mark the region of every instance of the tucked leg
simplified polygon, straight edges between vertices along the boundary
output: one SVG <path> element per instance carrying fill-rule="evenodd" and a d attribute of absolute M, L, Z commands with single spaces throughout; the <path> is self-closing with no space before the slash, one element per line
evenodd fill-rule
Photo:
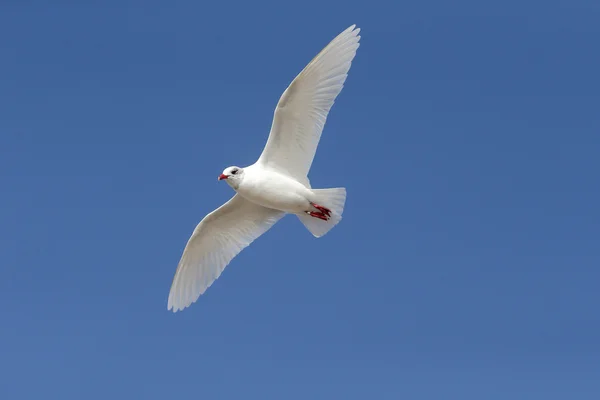
<path fill-rule="evenodd" d="M 331 218 L 328 215 L 322 212 L 306 211 L 306 214 L 311 215 L 309 216 L 313 217 L 326 221 L 327 221 Z"/>
<path fill-rule="evenodd" d="M 312 202 L 310 204 L 315 208 L 321 212 L 321 213 L 326 215 L 328 217 L 332 216 L 331 215 L 331 210 L 327 208 Z"/>

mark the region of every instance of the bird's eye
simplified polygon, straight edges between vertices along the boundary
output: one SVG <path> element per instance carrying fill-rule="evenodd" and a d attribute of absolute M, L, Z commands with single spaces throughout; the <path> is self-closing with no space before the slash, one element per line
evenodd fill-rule
<path fill-rule="evenodd" d="M 235 169 L 231 171 L 232 175 L 236 175 L 238 171 L 239 170 Z"/>

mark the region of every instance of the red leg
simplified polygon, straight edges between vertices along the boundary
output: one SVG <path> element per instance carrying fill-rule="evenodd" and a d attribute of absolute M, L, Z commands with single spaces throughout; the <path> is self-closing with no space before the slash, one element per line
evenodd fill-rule
<path fill-rule="evenodd" d="M 314 211 L 308 212 L 309 211 L 305 212 L 312 217 L 318 218 L 322 220 L 327 221 L 331 218 L 330 217 L 324 213 L 320 212 L 312 212 Z"/>
<path fill-rule="evenodd" d="M 327 208 L 311 202 L 310 204 L 322 213 L 328 216 L 329 218 L 331 215 L 331 210 Z"/>

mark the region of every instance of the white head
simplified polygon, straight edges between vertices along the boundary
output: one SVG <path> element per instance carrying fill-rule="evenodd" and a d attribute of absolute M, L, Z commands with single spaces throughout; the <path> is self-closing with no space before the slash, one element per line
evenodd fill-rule
<path fill-rule="evenodd" d="M 236 166 L 232 166 L 225 169 L 222 174 L 218 178 L 218 180 L 225 180 L 229 185 L 235 189 L 239 187 L 244 174 L 244 169 Z"/>

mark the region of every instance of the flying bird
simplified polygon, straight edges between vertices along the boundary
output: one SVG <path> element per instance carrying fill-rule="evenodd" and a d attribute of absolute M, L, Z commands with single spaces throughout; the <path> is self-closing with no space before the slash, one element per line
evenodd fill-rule
<path fill-rule="evenodd" d="M 313 189 L 307 177 L 329 112 L 343 86 L 359 45 L 359 29 L 352 25 L 337 36 L 303 69 L 282 94 L 276 107 L 270 132 L 265 148 L 256 162 L 244 168 L 235 166 L 227 167 L 217 179 L 224 181 L 237 192 L 228 202 L 209 214 L 198 224 L 187 243 L 182 255 L 175 274 L 168 299 L 168 309 L 176 312 L 189 306 L 198 299 L 219 276 L 232 259 L 243 249 L 268 230 L 286 214 L 295 214 L 315 237 L 323 236 L 341 221 L 346 198 L 346 188 Z"/>

